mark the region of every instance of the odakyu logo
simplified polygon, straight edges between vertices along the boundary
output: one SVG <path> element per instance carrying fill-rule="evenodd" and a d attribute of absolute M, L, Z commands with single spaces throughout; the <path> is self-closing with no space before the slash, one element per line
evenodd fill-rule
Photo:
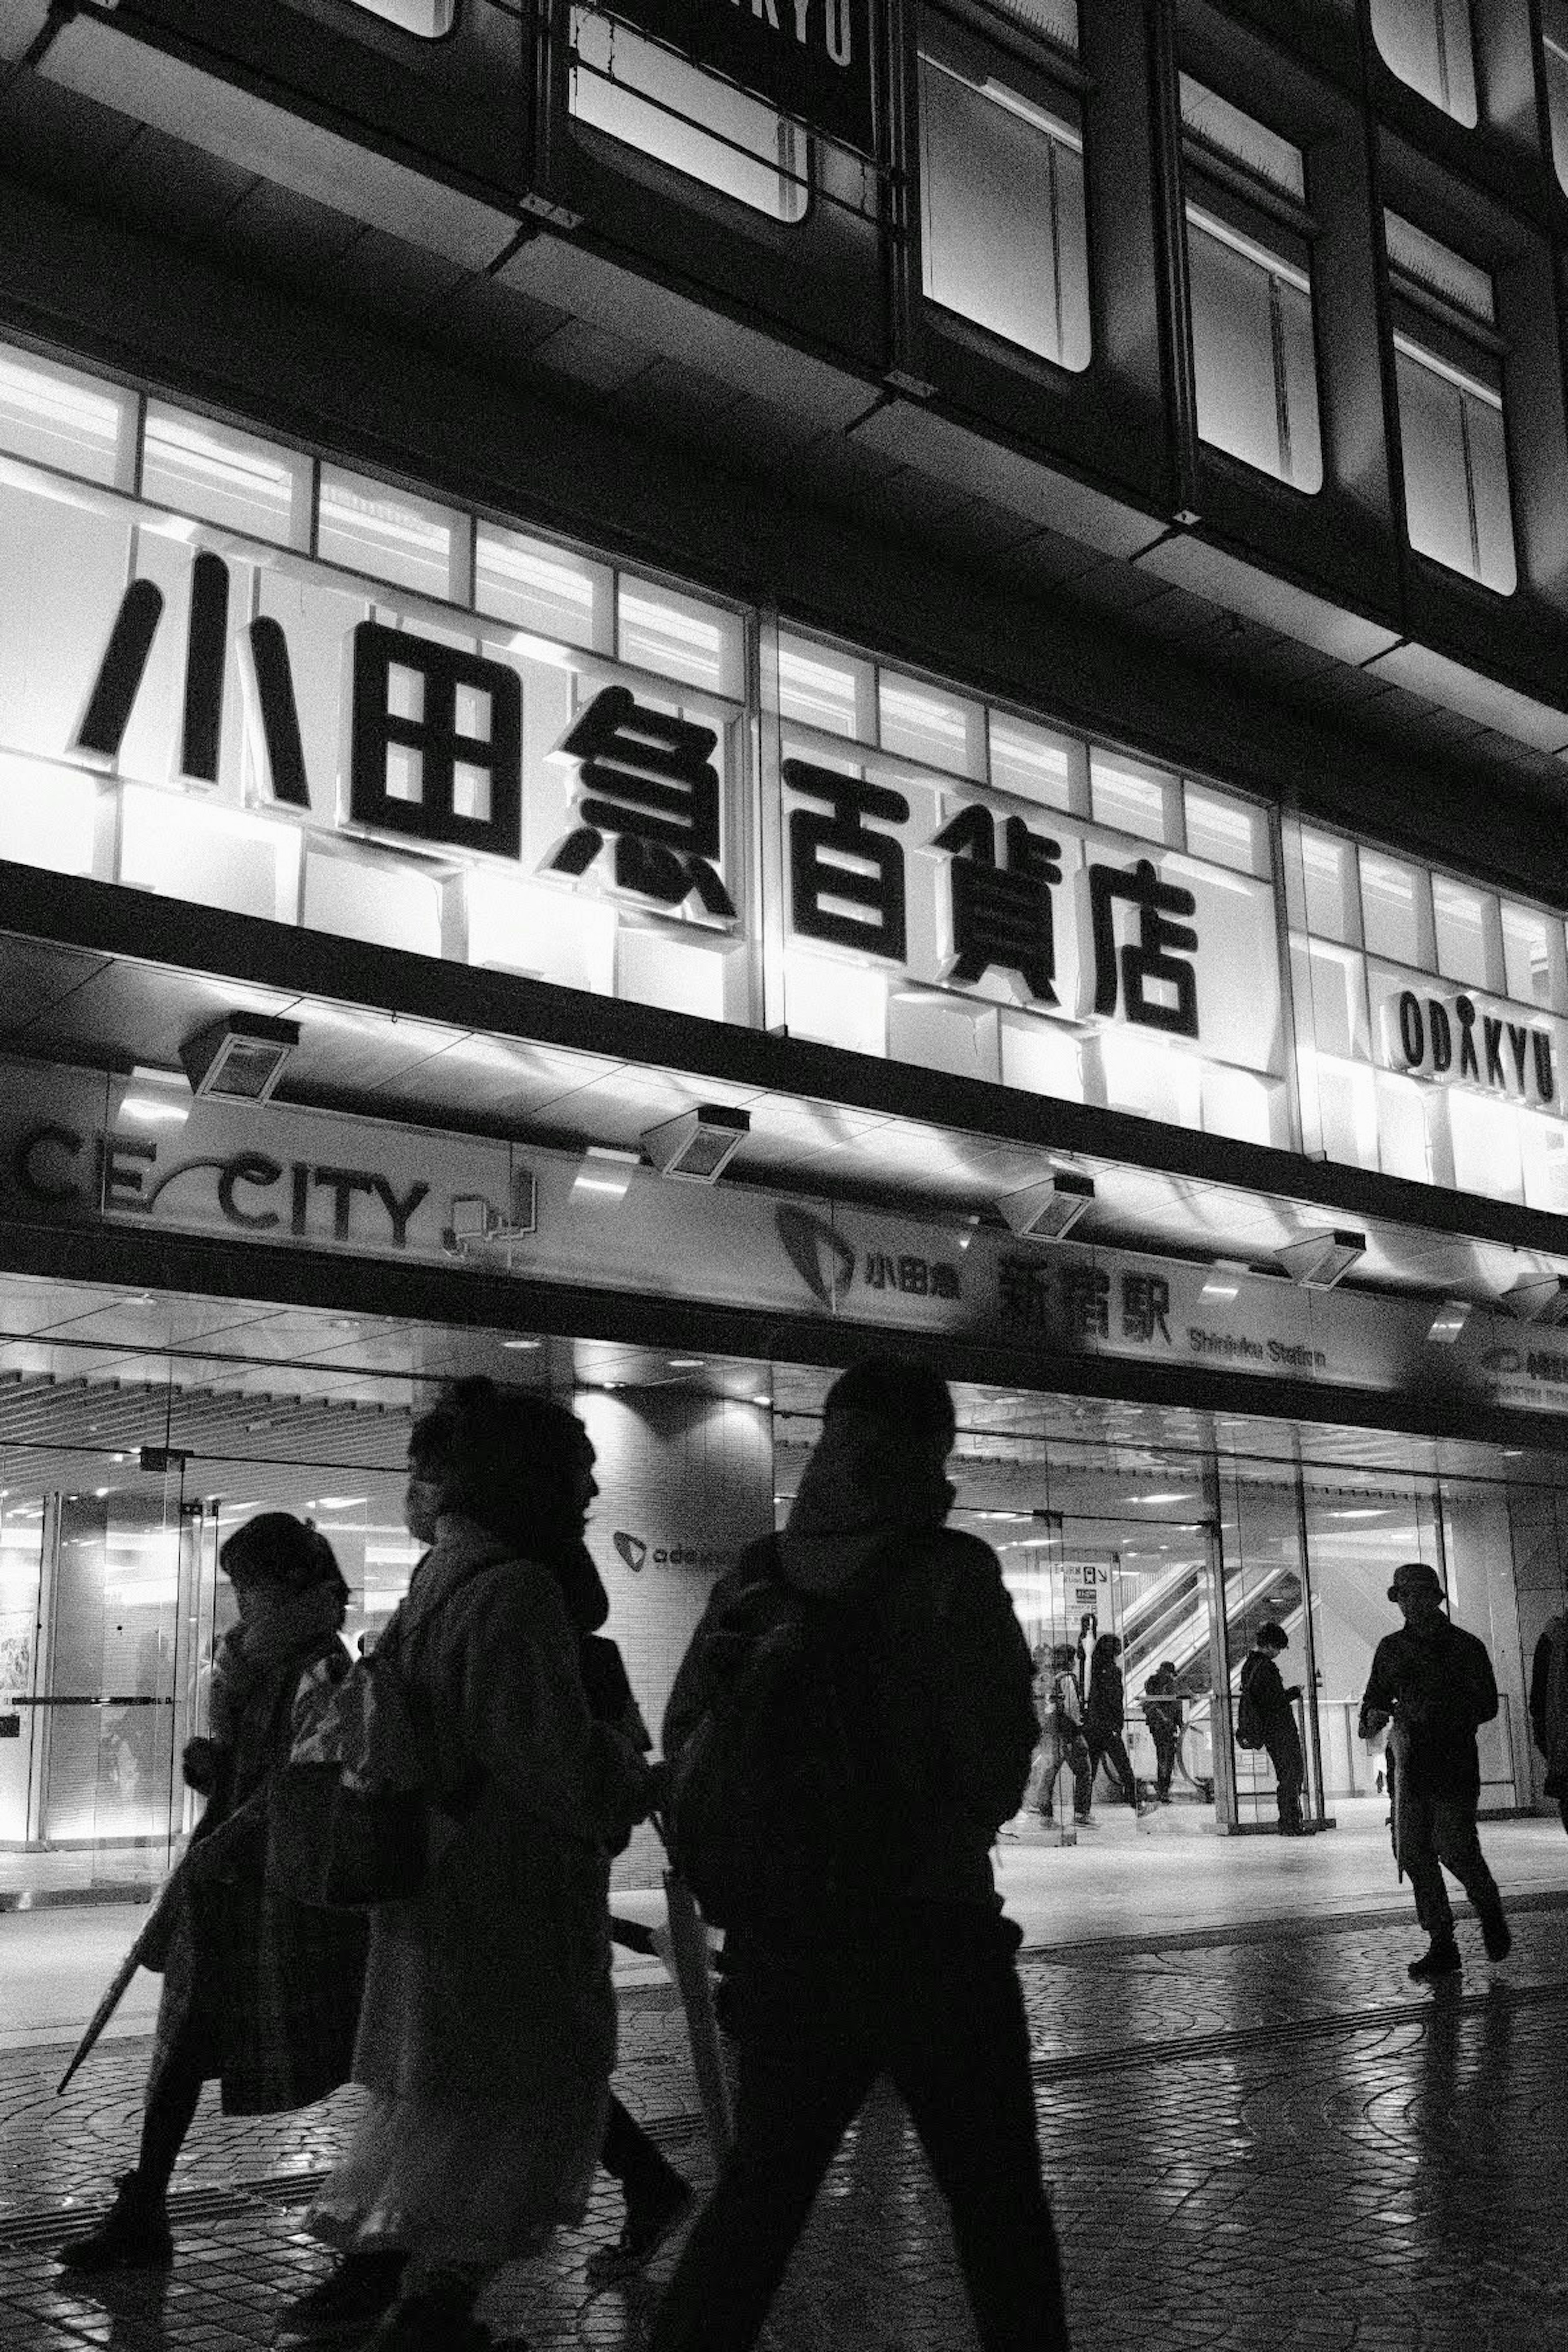
<path fill-rule="evenodd" d="M 647 1538 L 626 1531 L 615 1531 L 612 1540 L 618 1558 L 633 1574 L 639 1573 L 649 1561 L 657 1568 L 678 1567 L 713 1570 L 726 1570 L 732 1564 L 734 1554 L 731 1549 L 679 1543 L 651 1549 Z"/>
<path fill-rule="evenodd" d="M 853 1285 L 857 1263 L 856 1252 L 826 1219 L 790 1205 L 781 1205 L 775 1213 L 778 1235 L 793 1265 L 817 1301 L 831 1312 L 836 1310 L 839 1297 Z"/>

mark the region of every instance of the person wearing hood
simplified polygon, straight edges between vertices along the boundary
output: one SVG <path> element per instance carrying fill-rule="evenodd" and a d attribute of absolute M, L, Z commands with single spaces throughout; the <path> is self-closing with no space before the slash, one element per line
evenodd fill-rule
<path fill-rule="evenodd" d="M 822 1431 L 782 1535 L 752 1547 L 715 1590 L 678 1675 L 664 1723 L 664 1748 L 678 1779 L 689 1742 L 716 1717 L 740 1626 L 771 1582 L 784 1616 L 817 1628 L 807 1670 L 826 1688 L 820 1712 L 842 1722 L 847 1779 L 874 1801 L 882 1835 L 858 1843 L 859 1873 L 799 1887 L 793 1909 L 727 1918 L 721 2010 L 738 2052 L 732 2147 L 657 2313 L 650 2352 L 746 2352 L 754 2344 L 832 2156 L 876 2080 L 886 2075 L 905 2101 L 950 2213 L 984 2352 L 1065 2352 L 1068 2340 L 1055 2232 L 1040 2174 L 1027 2032 L 1014 1958 L 1020 1937 L 995 1893 L 989 1850 L 1021 1802 L 1037 1733 L 1029 1651 L 990 1548 L 944 1528 L 954 1493 L 944 1474 L 956 1427 L 947 1384 L 921 1366 L 878 1357 L 853 1366 L 828 1391 Z"/>
<path fill-rule="evenodd" d="M 1481 1851 L 1477 1830 L 1480 1775 L 1476 1731 L 1499 1713 L 1499 1698 L 1489 1656 L 1479 1638 L 1453 1625 L 1444 1612 L 1444 1586 L 1431 1565 L 1412 1560 L 1397 1567 L 1387 1596 L 1400 1608 L 1405 1625 L 1378 1642 L 1361 1708 L 1360 1736 L 1366 1740 L 1392 1723 L 1398 1741 L 1388 1751 L 1404 1759 L 1395 1768 L 1396 1852 L 1409 1872 L 1419 1923 L 1429 1937 L 1428 1949 L 1409 1965 L 1408 1975 L 1419 1981 L 1457 1973 L 1463 1968 L 1442 1868 L 1457 1876 L 1480 1918 L 1485 1952 L 1492 1961 L 1506 1958 L 1512 1941 L 1497 1885 Z"/>

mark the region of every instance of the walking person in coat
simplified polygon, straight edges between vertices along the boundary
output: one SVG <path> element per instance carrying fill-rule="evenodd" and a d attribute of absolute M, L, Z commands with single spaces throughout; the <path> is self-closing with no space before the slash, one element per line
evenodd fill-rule
<path fill-rule="evenodd" d="M 782 1535 L 752 1547 L 716 1589 L 678 1676 L 664 1725 L 679 1853 L 683 1759 L 723 1748 L 717 1726 L 740 1651 L 763 1664 L 782 1654 L 764 1624 L 804 1626 L 800 1721 L 842 1726 L 837 1760 L 854 1759 L 847 1848 L 824 1867 L 822 1849 L 790 1833 L 814 1815 L 792 1772 L 763 1747 L 755 1794 L 783 1830 L 771 1853 L 757 1853 L 747 1810 L 731 1844 L 739 1884 L 755 1889 L 726 1925 L 722 2010 L 738 2049 L 733 2147 L 688 2242 L 653 2325 L 651 2352 L 746 2352 L 754 2344 L 832 2155 L 878 2077 L 888 2076 L 908 2108 L 950 2212 L 984 2352 L 1065 2352 L 1068 2342 L 1055 2234 L 1040 2174 L 1026 2026 L 1014 1960 L 1020 1932 L 1001 1915 L 988 1850 L 1020 1803 L 1037 1737 L 1030 1654 L 991 1549 L 943 1528 L 953 1493 L 943 1474 L 955 1424 L 947 1386 L 924 1367 L 876 1358 L 846 1371 L 827 1394 L 823 1429 Z M 847 1787 L 844 1772 L 813 1775 L 817 1792 Z"/>
<path fill-rule="evenodd" d="M 694 2201 L 692 2188 L 613 2092 L 599 2160 L 622 2190 L 626 2210 L 618 2239 L 589 2255 L 585 2272 L 591 2285 L 604 2285 L 631 2275 L 645 2267 L 689 2212 Z M 637 1754 L 646 1755 L 652 1744 L 626 1679 L 618 1648 L 601 1634 L 609 1615 L 609 1596 L 587 1545 L 563 1547 L 549 1560 L 579 1643 L 578 1661 L 591 1713 L 596 1721 L 621 1730 Z M 452 1382 L 417 1426 L 410 1450 L 410 1474 L 405 1515 L 411 1534 L 426 1545 L 436 1538 L 436 1519 L 454 1442 L 466 1411 L 489 1412 L 501 1391 L 487 1376 L 471 1376 Z M 596 1496 L 591 1444 L 582 1433 L 589 1500 Z M 647 1819 L 647 1806 L 642 1803 L 636 1818 Z"/>
<path fill-rule="evenodd" d="M 371 2340 L 379 2352 L 468 2352 L 490 2341 L 472 2313 L 483 2283 L 503 2263 L 539 2250 L 557 2223 L 581 2220 L 605 2128 L 616 2029 L 610 1971 L 605 1820 L 625 1805 L 626 1787 L 606 1789 L 605 1753 L 591 1719 L 562 1581 L 578 1571 L 586 1510 L 595 1492 L 592 1449 L 579 1422 L 557 1403 L 522 1392 L 497 1390 L 460 1401 L 432 1448 L 416 1423 L 410 1449 L 414 1481 L 438 1460 L 433 1542 L 389 1628 L 410 1713 L 423 1745 L 432 1826 L 428 1876 L 417 1896 L 376 1906 L 353 2075 L 372 2094 L 363 2123 L 312 2210 L 311 2226 L 344 2256 L 335 2273 L 292 2308 L 286 2324 L 296 2339 L 331 2341 L 382 2315 Z"/>
<path fill-rule="evenodd" d="M 1564 1828 L 1568 1830 L 1568 1610 L 1555 1614 L 1541 1634 L 1533 1654 L 1528 1702 L 1533 1738 L 1546 1763 L 1544 1794 L 1558 1801 Z"/>
<path fill-rule="evenodd" d="M 1262 1748 L 1268 1756 L 1276 1776 L 1279 1834 L 1299 1836 L 1304 1832 L 1302 1796 L 1305 1781 L 1305 1759 L 1292 1702 L 1301 1696 L 1300 1685 L 1284 1686 L 1277 1660 L 1289 1643 L 1284 1627 L 1270 1620 L 1259 1625 L 1252 1650 L 1241 1666 L 1240 1687 L 1256 1716 Z"/>
<path fill-rule="evenodd" d="M 241 2116 L 293 2110 L 322 2098 L 349 2076 L 364 1968 L 366 1934 L 362 1919 L 305 1908 L 264 1885 L 267 1783 L 289 1756 L 295 1696 L 309 1675 L 341 1681 L 350 1664 L 341 1635 L 349 1592 L 326 1539 L 289 1513 L 265 1513 L 247 1522 L 220 1546 L 219 1565 L 236 1592 L 239 1621 L 218 1643 L 210 1685 L 210 1735 L 188 1742 L 183 1759 L 187 1782 L 208 1799 L 171 1895 L 167 1938 L 160 1938 L 163 1982 L 137 2166 L 120 2181 L 115 2204 L 103 2223 L 60 2248 L 60 2263 L 77 2273 L 168 2265 L 174 2255 L 165 2194 L 206 2080 L 219 2081 L 223 2113 Z"/>
<path fill-rule="evenodd" d="M 1089 1780 L 1090 1794 L 1101 1762 L 1110 1765 L 1126 1803 L 1139 1812 L 1145 1810 L 1140 1801 L 1137 1783 L 1124 1741 L 1125 1702 L 1123 1676 L 1119 1662 L 1123 1646 L 1120 1636 L 1110 1633 L 1100 1637 L 1093 1649 L 1084 1717 L 1084 1728 L 1089 1758 Z"/>
<path fill-rule="evenodd" d="M 1431 1566 L 1415 1560 L 1397 1567 L 1388 1592 L 1405 1620 L 1403 1628 L 1382 1638 L 1375 1650 L 1361 1710 L 1360 1735 L 1370 1739 L 1392 1721 L 1403 1757 L 1394 1794 L 1400 1859 L 1410 1874 L 1419 1922 L 1429 1937 L 1428 1949 L 1408 1966 L 1410 1977 L 1423 1980 L 1456 1973 L 1463 1968 L 1442 1868 L 1457 1876 L 1480 1917 L 1485 1951 L 1493 1961 L 1506 1957 L 1512 1941 L 1495 1880 L 1483 1856 L 1476 1829 L 1480 1780 L 1476 1730 L 1499 1713 L 1499 1699 L 1489 1657 L 1479 1638 L 1453 1625 L 1444 1613 L 1444 1588 Z"/>
<path fill-rule="evenodd" d="M 1073 1819 L 1079 1825 L 1089 1822 L 1092 1773 L 1083 1729 L 1081 1702 L 1075 1668 L 1076 1654 L 1072 1643 L 1057 1643 L 1050 1653 L 1050 1673 L 1041 1697 L 1047 1712 L 1046 1739 L 1052 1759 L 1049 1780 L 1042 1782 L 1039 1809 L 1043 1818 L 1052 1819 L 1051 1802 L 1057 1778 L 1064 1763 L 1070 1770 L 1073 1783 Z"/>

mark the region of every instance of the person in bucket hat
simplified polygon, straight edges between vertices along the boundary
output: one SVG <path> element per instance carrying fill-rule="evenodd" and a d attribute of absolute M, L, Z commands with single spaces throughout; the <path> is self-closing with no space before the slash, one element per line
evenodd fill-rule
<path fill-rule="evenodd" d="M 1421 1980 L 1456 1974 L 1463 1968 L 1443 1868 L 1457 1877 L 1479 1916 L 1486 1956 L 1494 1961 L 1505 1958 L 1512 1942 L 1499 1891 L 1479 1843 L 1477 1820 L 1480 1779 L 1476 1731 L 1499 1713 L 1499 1697 L 1489 1654 L 1479 1639 L 1452 1624 L 1446 1614 L 1443 1581 L 1428 1563 L 1409 1560 L 1396 1568 L 1387 1596 L 1401 1611 L 1405 1625 L 1383 1638 L 1375 1651 L 1361 1711 L 1360 1736 L 1370 1739 L 1391 1723 L 1399 1860 L 1409 1871 L 1419 1921 L 1428 1936 L 1428 1948 L 1409 1966 L 1410 1977 Z"/>

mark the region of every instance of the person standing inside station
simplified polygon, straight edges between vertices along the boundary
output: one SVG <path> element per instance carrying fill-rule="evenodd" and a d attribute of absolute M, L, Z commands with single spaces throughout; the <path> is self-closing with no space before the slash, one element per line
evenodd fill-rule
<path fill-rule="evenodd" d="M 1497 1885 L 1481 1851 L 1477 1828 L 1480 1777 L 1476 1732 L 1499 1713 L 1499 1698 L 1489 1656 L 1479 1638 L 1453 1625 L 1444 1612 L 1445 1594 L 1437 1574 L 1426 1562 L 1410 1561 L 1397 1567 L 1387 1596 L 1398 1606 L 1405 1622 L 1377 1644 L 1361 1708 L 1360 1733 L 1366 1739 L 1393 1724 L 1389 1753 L 1395 1775 L 1395 1821 L 1399 1860 L 1409 1870 L 1419 1923 L 1429 1937 L 1428 1949 L 1409 1965 L 1410 1977 L 1421 1980 L 1456 1974 L 1463 1968 L 1443 1867 L 1458 1878 L 1479 1916 L 1486 1955 L 1494 1961 L 1506 1958 L 1512 1940 Z"/>
<path fill-rule="evenodd" d="M 1305 1759 L 1292 1703 L 1302 1696 L 1300 1685 L 1284 1685 L 1278 1661 L 1289 1641 L 1283 1626 L 1268 1620 L 1258 1628 L 1254 1646 L 1241 1668 L 1240 1692 L 1256 1722 L 1261 1747 L 1268 1757 L 1276 1777 L 1279 1834 L 1304 1834 L 1302 1798 L 1305 1778 Z"/>
<path fill-rule="evenodd" d="M 1166 1659 L 1154 1670 L 1145 1684 L 1142 1707 L 1156 1756 L 1155 1798 L 1159 1803 L 1170 1804 L 1172 1783 L 1181 1743 L 1184 1698 L 1177 1683 L 1177 1670 L 1173 1662 Z"/>
<path fill-rule="evenodd" d="M 1557 1613 L 1542 1632 L 1533 1654 L 1528 1706 L 1534 1741 L 1546 1764 L 1543 1793 L 1557 1800 L 1564 1828 L 1568 1830 L 1568 1610 Z"/>
<path fill-rule="evenodd" d="M 1124 1740 L 1125 1702 L 1123 1675 L 1119 1661 L 1123 1648 L 1120 1635 L 1106 1633 L 1099 1638 L 1093 1650 L 1084 1717 L 1084 1729 L 1089 1759 L 1089 1781 L 1090 1795 L 1101 1762 L 1109 1764 L 1127 1804 L 1137 1811 L 1142 1811 L 1137 1782 Z"/>

